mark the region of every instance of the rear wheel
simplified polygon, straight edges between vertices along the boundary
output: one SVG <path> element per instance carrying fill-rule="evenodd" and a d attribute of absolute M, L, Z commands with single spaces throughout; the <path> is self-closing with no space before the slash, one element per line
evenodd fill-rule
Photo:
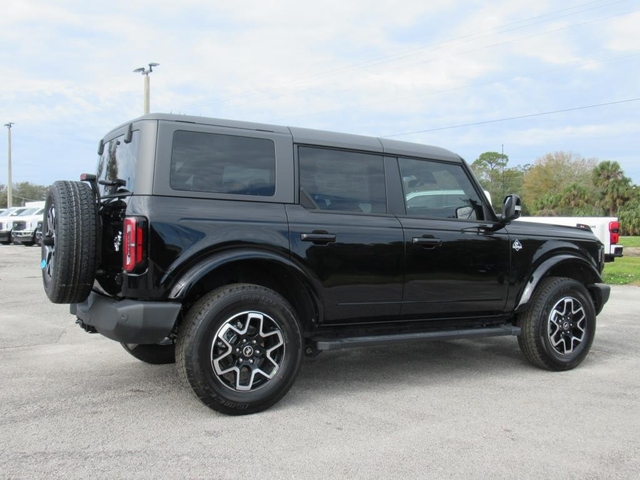
<path fill-rule="evenodd" d="M 181 327 L 177 340 L 176 357 L 179 374 L 206 406 L 225 414 L 238 415 L 255 413 L 266 409 L 278 402 L 288 391 L 294 383 L 302 357 L 302 334 L 293 309 L 287 301 L 272 290 L 257 285 L 240 284 L 223 287 L 210 293 L 198 301 L 189 311 Z"/>
<path fill-rule="evenodd" d="M 70 181 L 57 181 L 51 187 L 46 198 L 43 226 L 42 253 L 41 266 L 45 291 L 52 303 L 78 303 L 84 301 L 91 291 L 97 266 L 97 242 L 98 222 L 95 202 L 91 188 L 86 183 Z"/>
<path fill-rule="evenodd" d="M 141 361 L 151 364 L 168 364 L 175 363 L 175 346 L 173 343 L 167 344 L 129 344 L 121 343 L 124 349 L 131 355 Z"/>
<path fill-rule="evenodd" d="M 579 365 L 587 355 L 594 339 L 596 326 L 596 315 L 592 300 L 587 290 L 580 282 L 567 278 L 551 277 L 543 280 L 535 291 L 531 306 L 520 319 L 522 332 L 518 339 L 520 347 L 525 357 L 533 364 L 541 368 L 557 371 L 569 370 Z"/>

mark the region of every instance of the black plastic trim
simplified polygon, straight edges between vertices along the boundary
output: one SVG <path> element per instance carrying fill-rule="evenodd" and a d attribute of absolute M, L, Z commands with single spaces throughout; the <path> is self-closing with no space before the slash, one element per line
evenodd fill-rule
<path fill-rule="evenodd" d="M 453 330 L 446 330 L 423 332 L 384 335 L 352 337 L 335 339 L 316 339 L 316 346 L 317 350 L 334 350 L 348 348 L 381 345 L 390 345 L 407 343 L 417 341 L 444 340 L 485 337 L 502 336 L 516 336 L 520 334 L 520 328 L 509 324 L 493 327 Z"/>

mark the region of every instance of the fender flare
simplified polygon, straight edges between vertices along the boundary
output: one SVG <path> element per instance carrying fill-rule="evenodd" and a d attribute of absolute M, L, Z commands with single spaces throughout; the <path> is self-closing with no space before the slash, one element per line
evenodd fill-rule
<path fill-rule="evenodd" d="M 530 274 L 525 287 L 520 295 L 515 311 L 522 311 L 529 301 L 538 284 L 552 268 L 563 264 L 576 263 L 589 271 L 590 277 L 585 285 L 590 285 L 602 282 L 601 276 L 595 267 L 582 257 L 574 254 L 562 254 L 553 256 L 544 261 L 537 266 L 534 271 Z"/>
<path fill-rule="evenodd" d="M 231 263 L 250 260 L 262 260 L 275 263 L 288 269 L 298 278 L 311 298 L 320 321 L 323 317 L 323 303 L 317 289 L 309 279 L 311 275 L 300 266 L 290 259 L 274 252 L 255 249 L 242 248 L 216 253 L 203 258 L 181 275 L 172 288 L 168 300 L 179 301 L 183 300 L 194 286 L 207 275 L 217 269 Z"/>

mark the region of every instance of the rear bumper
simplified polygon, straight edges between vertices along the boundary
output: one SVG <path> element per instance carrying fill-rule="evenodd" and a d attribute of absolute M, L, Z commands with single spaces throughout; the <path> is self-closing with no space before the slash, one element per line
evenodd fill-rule
<path fill-rule="evenodd" d="M 605 262 L 613 262 L 615 259 L 623 256 L 623 252 L 624 246 L 622 245 L 615 245 L 611 246 L 611 253 L 607 254 L 605 254 Z"/>
<path fill-rule="evenodd" d="M 99 333 L 113 340 L 124 343 L 141 344 L 153 344 L 158 343 L 168 337 L 175 324 L 182 305 L 178 303 L 168 302 L 150 302 L 130 300 L 117 300 L 92 292 L 85 302 L 70 305 L 70 312 L 85 324 L 94 328 Z"/>
<path fill-rule="evenodd" d="M 11 231 L 0 231 L 0 242 L 6 242 L 10 241 L 11 237 Z"/>
<path fill-rule="evenodd" d="M 595 283 L 597 284 L 590 285 L 589 289 L 594 297 L 595 302 L 596 314 L 600 314 L 604 306 L 609 299 L 611 287 L 608 285 L 600 283 Z"/>

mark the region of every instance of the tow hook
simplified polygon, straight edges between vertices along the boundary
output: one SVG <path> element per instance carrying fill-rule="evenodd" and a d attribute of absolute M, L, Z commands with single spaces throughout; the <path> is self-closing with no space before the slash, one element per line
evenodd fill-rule
<path fill-rule="evenodd" d="M 76 324 L 80 326 L 82 329 L 88 333 L 93 334 L 98 333 L 96 329 L 92 326 L 85 323 L 79 318 L 76 319 Z"/>

